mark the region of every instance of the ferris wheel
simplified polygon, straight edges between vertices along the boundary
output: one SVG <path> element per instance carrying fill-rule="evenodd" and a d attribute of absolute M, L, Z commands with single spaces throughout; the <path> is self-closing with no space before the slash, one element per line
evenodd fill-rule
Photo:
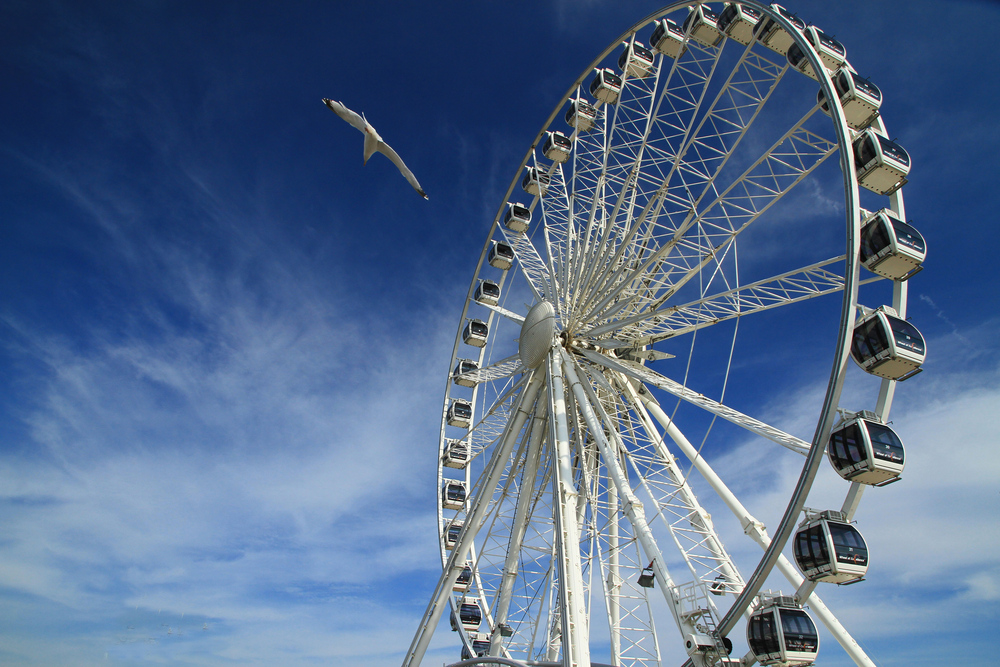
<path fill-rule="evenodd" d="M 868 546 L 853 522 L 864 488 L 896 482 L 904 466 L 904 447 L 887 423 L 896 383 L 918 374 L 927 350 L 919 331 L 906 320 L 907 280 L 923 267 L 925 240 L 906 220 L 901 190 L 909 170 L 909 155 L 885 132 L 879 87 L 854 70 L 841 43 L 782 7 L 749 0 L 719 8 L 689 0 L 675 3 L 639 21 L 599 54 L 564 95 L 523 159 L 491 226 L 470 286 L 449 367 L 441 420 L 437 482 L 439 539 L 443 572 L 403 665 L 418 666 L 441 617 L 449 616 L 465 659 L 485 664 L 660 665 L 669 643 L 679 645 L 692 665 L 811 665 L 819 651 L 815 616 L 858 665 L 874 665 L 815 591 L 818 585 L 860 582 L 867 570 Z M 794 451 L 804 461 L 797 483 L 786 490 L 783 518 L 771 532 L 751 514 L 712 463 L 753 444 L 769 458 L 768 447 Z M 825 383 L 810 440 L 794 435 L 768 403 L 812 382 Z M 809 489 L 825 457 L 844 480 L 844 501 L 839 507 L 807 508 Z M 865 371 L 879 394 L 870 406 L 842 394 L 846 374 Z M 726 546 L 747 538 L 761 547 L 760 560 L 742 570 Z M 731 510 L 739 530 L 723 536 L 707 508 Z M 761 590 L 773 569 L 788 579 L 787 593 Z M 728 634 L 745 617 L 747 651 Z M 793 559 L 781 554 L 791 540 Z"/>

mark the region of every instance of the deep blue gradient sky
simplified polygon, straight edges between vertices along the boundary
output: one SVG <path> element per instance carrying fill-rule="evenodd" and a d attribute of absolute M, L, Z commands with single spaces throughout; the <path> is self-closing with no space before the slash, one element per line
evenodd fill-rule
<path fill-rule="evenodd" d="M 0 665 L 399 665 L 438 574 L 433 481 L 441 393 L 463 299 L 491 220 L 526 148 L 568 85 L 613 38 L 659 5 L 643 2 L 351 3 L 7 1 L 0 7 Z M 894 417 L 910 453 L 904 481 L 866 499 L 859 517 L 873 546 L 870 580 L 850 590 L 823 592 L 881 665 L 938 665 L 952 660 L 956 636 L 970 664 L 987 664 L 1000 602 L 997 283 L 1000 82 L 993 70 L 1000 4 L 957 0 L 789 0 L 784 4 L 845 42 L 852 64 L 881 87 L 891 135 L 910 151 L 914 166 L 905 190 L 908 217 L 926 234 L 927 270 L 912 280 L 909 314 L 929 340 L 926 373 L 900 387 Z M 320 103 L 330 96 L 362 112 L 407 162 L 431 197 L 423 202 L 381 155 L 362 166 L 362 138 Z M 782 502 L 767 483 L 739 477 L 756 455 L 739 447 L 718 463 L 749 506 L 765 514 Z M 769 410 L 796 424 L 802 396 L 816 396 L 825 372 L 799 387 L 800 392 L 769 397 Z M 438 631 L 427 664 L 459 659 L 454 634 Z M 776 489 L 796 476 L 791 460 L 767 468 Z M 832 641 L 826 641 L 823 665 L 847 663 Z M 807 432 L 816 413 L 800 408 Z M 820 478 L 822 496 L 836 480 Z"/>

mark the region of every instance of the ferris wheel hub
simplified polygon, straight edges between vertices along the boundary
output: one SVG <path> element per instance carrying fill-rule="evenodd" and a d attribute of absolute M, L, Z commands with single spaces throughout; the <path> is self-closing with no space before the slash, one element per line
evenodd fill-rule
<path fill-rule="evenodd" d="M 535 368 L 544 360 L 553 343 L 553 339 L 556 333 L 555 310 L 550 302 L 543 300 L 533 306 L 525 317 L 518 342 L 518 353 L 522 363 L 527 368 Z"/>

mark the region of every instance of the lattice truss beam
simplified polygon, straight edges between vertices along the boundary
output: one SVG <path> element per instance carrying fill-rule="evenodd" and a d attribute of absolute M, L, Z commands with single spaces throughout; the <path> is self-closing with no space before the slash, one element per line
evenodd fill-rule
<path fill-rule="evenodd" d="M 801 126 L 815 113 L 813 109 L 699 214 L 689 208 L 688 221 L 675 230 L 670 239 L 655 251 L 647 253 L 641 262 L 623 265 L 617 269 L 604 287 L 606 295 L 583 319 L 596 326 L 617 319 L 631 317 L 657 309 L 712 261 L 720 261 L 720 252 L 727 249 L 741 232 L 745 230 L 776 202 L 836 151 L 836 143 Z"/>
<path fill-rule="evenodd" d="M 629 341 L 632 345 L 644 346 L 732 319 L 842 290 L 844 284 L 843 273 L 844 255 L 803 268 L 681 305 L 665 306 L 593 328 L 585 333 L 589 336 L 595 337 L 614 332 L 617 341 Z"/>
<path fill-rule="evenodd" d="M 628 377 L 659 388 L 680 399 L 684 400 L 749 431 L 799 453 L 804 455 L 811 448 L 811 444 L 699 393 L 638 363 L 619 359 L 615 359 L 591 350 L 579 350 L 588 360 L 598 365 L 618 372 Z"/>
<path fill-rule="evenodd" d="M 656 513 L 646 515 L 651 522 L 658 517 L 669 531 L 695 581 L 711 584 L 721 577 L 732 587 L 742 587 L 742 581 L 715 530 L 709 515 L 700 505 L 683 472 L 643 408 L 614 388 L 605 376 L 605 369 L 587 364 L 580 364 L 599 391 L 603 412 L 611 419 L 605 426 L 615 432 L 621 447 L 619 455 L 634 474 L 634 488 L 641 488 L 647 498 L 655 503 Z"/>
<path fill-rule="evenodd" d="M 696 111 L 707 90 L 707 84 L 716 64 L 717 50 L 692 48 L 688 53 L 700 55 L 678 61 L 668 76 L 668 81 L 685 81 L 685 85 L 665 87 L 665 93 L 655 108 L 646 110 L 650 117 L 640 150 L 634 152 L 633 174 L 642 166 L 644 181 L 627 180 L 632 192 L 617 194 L 613 215 L 615 219 L 614 234 L 609 234 L 580 293 L 588 296 L 583 299 L 584 308 L 604 289 L 622 281 L 627 269 L 635 267 L 643 256 L 657 253 L 665 236 L 668 243 L 679 241 L 694 222 L 693 210 L 709 190 L 708 184 L 728 160 L 786 69 L 747 50 L 695 129 Z M 696 202 L 691 187 L 697 188 L 702 186 Z M 683 159 L 689 152 L 695 160 L 690 164 Z M 620 205 L 627 198 L 627 206 Z"/>

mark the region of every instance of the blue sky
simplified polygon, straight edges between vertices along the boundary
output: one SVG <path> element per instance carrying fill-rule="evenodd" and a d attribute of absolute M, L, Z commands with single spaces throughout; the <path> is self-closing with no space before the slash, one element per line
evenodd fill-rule
<path fill-rule="evenodd" d="M 437 577 L 435 466 L 440 400 L 462 303 L 490 222 L 525 150 L 569 83 L 618 34 L 659 5 L 639 2 L 390 3 L 68 3 L 12 1 L 0 8 L 0 484 L 0 665 L 399 664 Z M 893 417 L 910 453 L 903 482 L 867 495 L 858 517 L 874 555 L 869 582 L 823 595 L 881 665 L 939 664 L 953 656 L 955 632 L 973 664 L 992 651 L 1000 597 L 1000 459 L 995 446 L 1000 403 L 998 289 L 991 271 L 1000 235 L 996 227 L 1000 83 L 991 73 L 1000 6 L 990 2 L 788 0 L 785 5 L 844 41 L 853 64 L 882 88 L 887 127 L 913 157 L 906 211 L 929 241 L 927 269 L 912 281 L 909 314 L 927 338 L 930 355 L 923 374 L 900 387 Z M 739 445 L 717 463 L 746 504 L 765 517 L 784 506 L 774 489 L 798 475 L 789 458 L 748 467 L 762 455 Z M 423 202 L 381 155 L 362 167 L 361 137 L 323 106 L 326 96 L 364 113 L 412 168 L 431 198 Z M 807 399 L 821 390 L 825 372 L 768 398 L 765 413 L 810 432 Z M 458 660 L 457 639 L 443 627 L 436 636 L 426 664 Z M 828 470 L 817 482 L 817 497 L 842 495 Z M 840 651 L 827 640 L 822 664 L 847 664 Z M 753 554 L 753 545 L 730 544 L 736 556 Z"/>

